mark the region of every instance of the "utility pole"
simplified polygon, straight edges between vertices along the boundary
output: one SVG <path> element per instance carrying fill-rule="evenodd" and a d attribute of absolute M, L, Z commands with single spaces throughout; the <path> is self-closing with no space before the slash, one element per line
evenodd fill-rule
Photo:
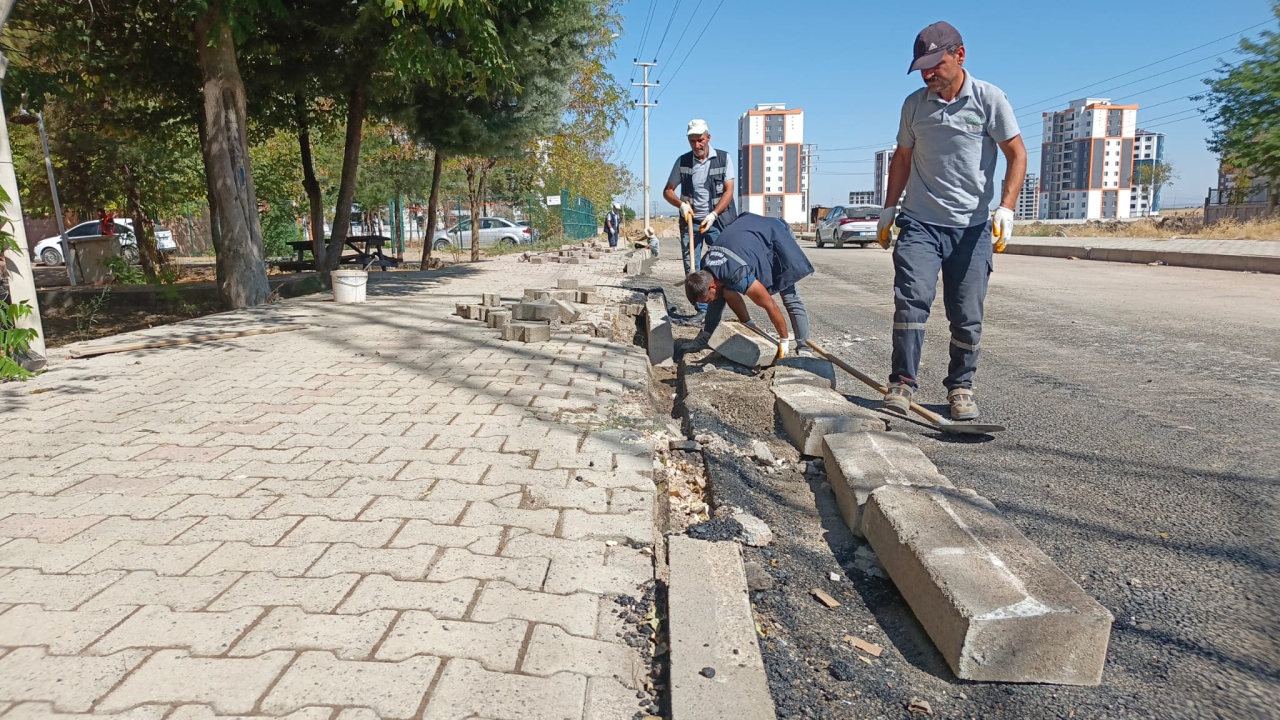
<path fill-rule="evenodd" d="M 17 328 L 36 330 L 36 336 L 29 345 L 27 358 L 15 358 L 29 371 L 42 370 L 46 365 L 47 355 L 39 305 L 29 256 L 18 187 L 11 153 L 6 118 L 1 100 L 0 102 L 0 185 L 8 196 L 8 201 L 0 211 L 10 222 L 10 232 L 18 247 L 18 251 L 0 251 L 0 273 L 7 273 L 9 302 L 16 304 L 26 301 L 33 312 L 17 321 Z M 0 0 L 0 28 L 7 17 L 13 3 Z M 0 55 L 0 82 L 2 82 L 8 62 L 4 56 Z"/>
<path fill-rule="evenodd" d="M 649 90 L 653 87 L 659 87 L 656 83 L 649 83 L 649 73 L 651 68 L 657 66 L 656 62 L 645 62 L 633 61 L 634 66 L 643 67 L 643 83 L 631 82 L 632 86 L 643 87 L 643 102 L 638 105 L 644 109 L 643 124 L 644 159 L 643 164 L 643 194 L 644 226 L 646 230 L 650 225 L 650 206 L 649 135 L 649 109 L 657 105 L 649 101 Z"/>
<path fill-rule="evenodd" d="M 812 179 L 812 166 L 819 156 L 813 154 L 813 150 L 817 145 L 813 143 L 807 143 L 802 146 L 802 168 L 805 174 L 805 194 L 804 201 L 806 216 L 806 231 L 812 231 L 811 189 Z"/>

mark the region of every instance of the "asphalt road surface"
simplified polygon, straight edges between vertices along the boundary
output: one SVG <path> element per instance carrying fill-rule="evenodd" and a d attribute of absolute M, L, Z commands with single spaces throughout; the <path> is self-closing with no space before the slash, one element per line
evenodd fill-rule
<path fill-rule="evenodd" d="M 1005 433 L 976 440 L 944 436 L 922 425 L 894 424 L 916 435 L 921 448 L 957 486 L 974 489 L 990 499 L 1032 540 L 1116 616 L 1103 684 L 1129 700 L 1110 717 L 1280 718 L 1280 512 L 1280 277 L 1182 268 L 997 255 L 988 296 L 976 392 L 983 420 L 1009 426 Z M 891 253 L 872 248 L 818 249 L 806 241 L 804 246 L 817 271 L 799 287 L 811 317 L 814 339 L 861 370 L 887 382 L 893 302 Z M 944 413 L 948 331 L 940 291 L 927 331 L 918 401 Z M 856 401 L 876 407 L 878 396 L 846 376 L 839 388 Z"/>

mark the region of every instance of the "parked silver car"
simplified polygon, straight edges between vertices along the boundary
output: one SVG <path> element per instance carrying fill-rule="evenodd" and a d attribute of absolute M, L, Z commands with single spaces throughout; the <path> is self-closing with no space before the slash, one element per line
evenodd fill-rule
<path fill-rule="evenodd" d="M 480 247 L 505 246 L 513 246 L 533 243 L 535 231 L 530 228 L 499 217 L 481 217 L 480 222 Z M 446 250 L 451 245 L 463 249 L 470 249 L 472 236 L 470 219 L 468 218 L 448 229 L 436 231 L 433 241 L 433 248 L 438 251 Z"/>
<path fill-rule="evenodd" d="M 132 228 L 132 220 L 128 218 L 115 219 L 115 234 L 119 239 L 121 246 L 121 255 L 131 263 L 138 262 L 138 252 Z M 63 260 L 60 235 L 42 239 L 35 247 L 34 253 L 39 262 L 47 266 L 62 265 Z M 95 220 L 82 223 L 66 230 L 68 240 L 100 236 L 99 222 Z M 177 250 L 172 231 L 161 227 L 155 227 L 155 235 L 157 248 L 160 253 L 173 253 Z"/>
<path fill-rule="evenodd" d="M 863 247 L 877 240 L 877 226 L 882 208 L 875 206 L 836 206 L 830 210 L 828 214 L 815 228 L 815 240 L 818 247 L 823 247 L 826 242 L 830 242 L 838 248 L 847 243 L 856 243 Z"/>

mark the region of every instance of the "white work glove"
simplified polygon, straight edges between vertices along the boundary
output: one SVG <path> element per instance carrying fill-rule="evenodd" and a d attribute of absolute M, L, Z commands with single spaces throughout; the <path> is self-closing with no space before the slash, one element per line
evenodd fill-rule
<path fill-rule="evenodd" d="M 896 206 L 888 207 L 882 209 L 877 226 L 877 238 L 882 248 L 887 249 L 891 249 L 896 242 L 896 237 L 893 231 L 898 209 Z"/>
<path fill-rule="evenodd" d="M 994 248 L 997 253 L 1002 253 L 1005 249 L 1007 241 L 1012 238 L 1014 227 L 1014 212 L 1002 206 L 995 211 L 992 221 L 992 240 Z"/>
<path fill-rule="evenodd" d="M 789 339 L 782 339 L 778 346 L 778 352 L 777 359 L 780 360 L 790 355 L 794 355 L 794 341 Z"/>
<path fill-rule="evenodd" d="M 700 224 L 699 229 L 700 233 L 707 233 L 714 224 L 717 218 L 717 214 L 713 211 L 709 211 Z"/>
<path fill-rule="evenodd" d="M 681 217 L 689 217 L 693 215 L 693 210 L 690 204 L 682 201 L 679 207 Z"/>

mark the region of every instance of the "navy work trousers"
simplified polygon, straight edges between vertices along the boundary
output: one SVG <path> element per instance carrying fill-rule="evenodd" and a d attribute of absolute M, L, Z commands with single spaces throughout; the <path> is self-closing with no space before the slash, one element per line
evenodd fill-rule
<path fill-rule="evenodd" d="M 680 238 L 685 272 L 686 276 L 693 272 L 691 251 L 698 259 L 698 269 L 703 269 L 702 258 L 708 246 L 713 245 L 720 234 L 720 229 L 714 225 L 705 233 L 698 231 L 697 226 L 699 222 L 695 220 L 693 228 L 682 229 Z M 701 313 L 706 313 L 709 305 L 705 303 L 696 303 L 696 312 Z M 693 246 L 691 250 L 689 235 L 691 229 L 693 233 Z"/>
<path fill-rule="evenodd" d="M 784 307 L 791 321 L 793 333 L 791 338 L 801 345 L 809 338 L 809 323 L 806 309 L 798 293 L 797 288 L 793 285 L 779 292 Z M 720 322 L 727 304 L 722 296 L 710 303 L 705 312 L 704 330 L 709 333 L 713 333 Z"/>
<path fill-rule="evenodd" d="M 901 382 L 916 388 L 925 328 L 935 296 L 939 271 L 942 275 L 944 307 L 950 326 L 950 363 L 943 384 L 947 389 L 972 387 L 978 359 L 984 306 L 993 254 L 989 222 L 962 229 L 922 223 L 901 213 L 896 224 L 901 230 L 893 256 L 895 271 L 894 287 L 895 309 L 892 337 L 891 382 Z"/>

